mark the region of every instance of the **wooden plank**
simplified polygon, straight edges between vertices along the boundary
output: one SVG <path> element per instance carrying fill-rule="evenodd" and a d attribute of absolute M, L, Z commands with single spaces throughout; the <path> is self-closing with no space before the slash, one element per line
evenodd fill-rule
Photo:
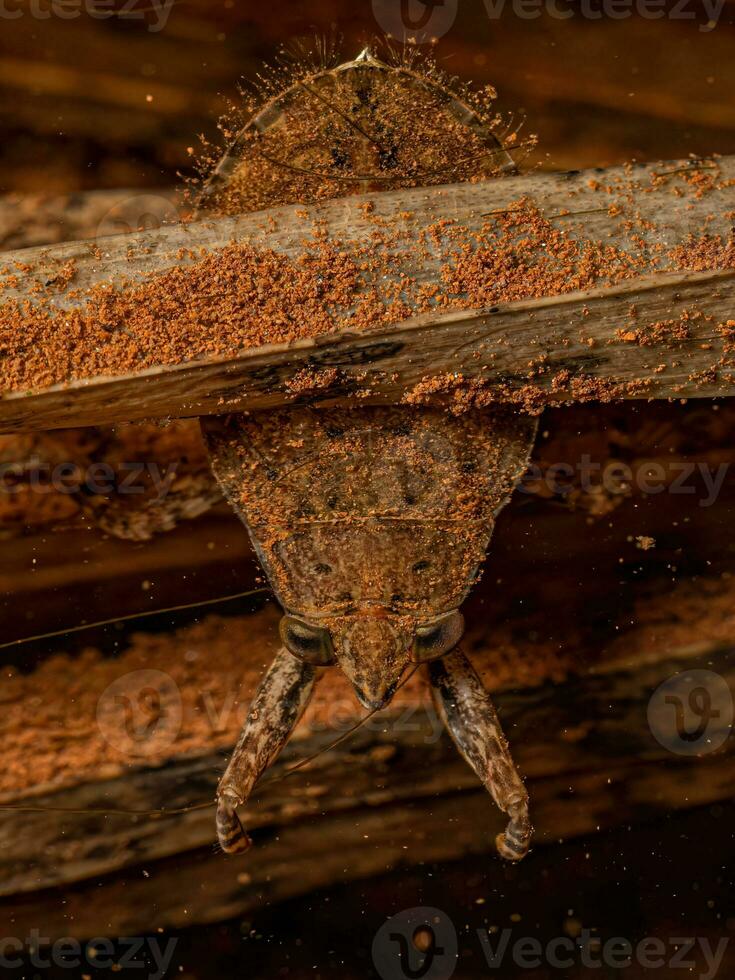
<path fill-rule="evenodd" d="M 176 191 L 161 188 L 150 191 L 128 188 L 49 195 L 40 193 L 30 194 L 13 194 L 0 197 L 0 247 L 2 251 L 41 246 L 111 234 L 134 229 L 141 218 L 154 222 L 171 216 L 175 211 L 177 196 Z"/>
<path fill-rule="evenodd" d="M 555 502 L 530 501 L 521 494 L 503 516 L 489 565 L 467 608 L 467 647 L 498 702 L 519 765 L 530 781 L 539 846 L 730 797 L 733 775 L 732 739 L 722 751 L 697 760 L 675 757 L 659 746 L 646 726 L 646 703 L 656 685 L 679 669 L 717 670 L 732 686 L 732 548 L 721 529 L 730 523 L 733 495 L 724 491 L 711 507 L 698 507 L 692 495 L 635 496 L 602 520 L 589 525 L 584 509 L 567 513 Z M 249 813 L 257 845 L 250 855 L 231 861 L 212 851 L 212 809 L 150 820 L 122 815 L 0 812 L 0 864 L 8 891 L 0 902 L 0 916 L 25 925 L 33 915 L 51 930 L 67 928 L 72 913 L 80 935 L 109 920 L 123 933 L 137 932 L 142 909 L 160 908 L 161 926 L 218 920 L 303 891 L 426 861 L 481 855 L 492 861 L 492 831 L 501 825 L 491 803 L 424 708 L 424 693 L 415 686 L 393 710 L 307 770 L 282 781 L 261 785 Z M 96 634 L 65 637 L 42 660 L 18 657 L 24 672 L 8 671 L 4 686 L 4 800 L 74 808 L 141 808 L 209 802 L 228 747 L 236 737 L 240 706 L 246 703 L 276 641 L 275 608 L 257 612 L 133 641 L 145 622 L 106 637 L 107 657 L 95 655 Z M 625 414 L 619 433 L 632 433 L 627 458 L 665 457 L 673 430 L 684 445 L 707 447 L 697 460 L 729 460 L 728 407 L 658 405 L 640 408 L 573 409 L 549 414 L 566 428 L 560 444 L 542 443 L 546 460 L 575 459 L 563 450 L 576 431 L 596 426 L 610 435 L 614 413 Z M 112 680 L 145 667 L 174 677 L 185 703 L 181 736 L 145 760 L 99 750 L 104 740 L 96 709 Z M 324 699 L 291 744 L 279 769 L 321 747 L 360 717 L 340 672 L 329 672 L 316 692 Z M 635 536 L 645 532 L 658 540 L 650 550 L 636 549 Z M 195 572 L 203 557 L 181 548 Z M 580 582 L 581 567 L 593 568 L 595 574 Z M 69 610 L 60 623 L 74 622 Z"/>
<path fill-rule="evenodd" d="M 67 930 L 71 914 L 78 935 L 94 935 L 104 926 L 123 935 L 145 927 L 151 906 L 156 907 L 158 927 L 180 927 L 225 919 L 314 889 L 425 861 L 452 860 L 472 854 L 490 856 L 500 819 L 447 738 L 436 739 L 435 717 L 413 714 L 410 725 L 393 724 L 358 734 L 351 743 L 332 750 L 309 771 L 262 788 L 247 815 L 257 846 L 237 860 L 212 852 L 212 809 L 156 819 L 56 813 L 4 813 L 0 822 L 0 909 L 17 926 L 25 926 L 42 906 L 45 933 L 53 937 Z M 731 746 L 699 759 L 676 756 L 659 745 L 648 728 L 647 711 L 651 691 L 675 672 L 700 668 L 718 671 L 731 686 L 735 683 L 731 650 L 709 648 L 698 655 L 660 656 L 637 668 L 614 670 L 496 698 L 531 794 L 538 847 L 680 810 L 729 799 L 735 770 Z M 175 760 L 161 769 L 133 770 L 120 779 L 81 786 L 30 802 L 62 807 L 169 807 L 211 799 L 221 756 Z M 324 734 L 294 741 L 273 774 L 329 740 Z M 452 834 L 434 832 L 436 827 L 452 826 Z M 65 903 L 56 900 L 58 887 L 64 888 Z"/>
<path fill-rule="evenodd" d="M 426 379 L 440 378 L 450 390 L 480 383 L 484 397 L 520 400 L 528 404 L 599 398 L 709 397 L 732 394 L 733 367 L 721 326 L 734 314 L 735 269 L 706 268 L 702 271 L 663 271 L 575 293 L 501 303 L 490 308 L 426 314 L 360 333 L 341 327 L 332 333 L 282 344 L 239 350 L 223 357 L 150 367 L 131 375 L 70 378 L 62 384 L 30 392 L 11 392 L 0 399 L 0 432 L 44 429 L 158 417 L 184 417 L 226 411 L 264 409 L 304 396 L 327 402 L 364 394 L 377 401 L 396 401 L 421 391 Z M 370 242 L 377 220 L 399 225 L 410 242 L 439 218 L 476 233 L 491 212 L 504 213 L 525 198 L 574 238 L 614 245 L 624 253 L 639 255 L 667 251 L 705 233 L 729 238 L 735 199 L 735 157 L 693 167 L 688 160 L 558 175 L 536 174 L 477 185 L 457 185 L 369 195 L 303 208 L 281 208 L 268 212 L 166 227 L 154 232 L 96 240 L 99 252 L 82 242 L 6 254 L 5 265 L 31 268 L 16 288 L 6 279 L 5 300 L 30 300 L 72 260 L 75 296 L 55 295 L 54 305 L 63 309 L 79 303 L 86 290 L 102 283 L 127 288 L 167 269 L 192 263 L 181 250 L 214 251 L 236 241 L 298 257 L 317 220 L 332 239 Z M 436 282 L 442 269 L 443 254 L 428 256 L 416 247 L 403 262 L 417 284 Z M 650 340 L 647 328 L 688 317 L 686 336 Z M 294 389 L 295 377 L 328 367 L 329 390 L 317 379 L 312 390 Z M 718 186 L 705 189 L 691 181 L 693 172 L 706 180 L 710 168 L 717 167 Z M 368 217 L 363 209 L 366 201 L 375 209 Z"/>

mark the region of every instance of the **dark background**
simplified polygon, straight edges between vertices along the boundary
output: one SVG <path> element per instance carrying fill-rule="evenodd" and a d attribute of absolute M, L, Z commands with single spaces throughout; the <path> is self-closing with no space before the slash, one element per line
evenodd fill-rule
<path fill-rule="evenodd" d="M 261 63 L 272 59 L 282 44 L 334 31 L 344 34 L 342 51 L 350 58 L 379 30 L 369 1 L 269 2 L 177 0 L 162 31 L 147 29 L 156 18 L 95 20 L 83 12 L 75 19 L 33 16 L 26 0 L 5 6 L 24 10 L 21 18 L 0 20 L 0 192 L 58 194 L 93 188 L 170 187 L 189 166 L 188 147 L 196 144 L 196 133 L 215 134 L 215 121 L 241 77 L 253 79 Z M 192 930 L 180 936 L 172 975 L 186 977 L 374 977 L 369 950 L 376 927 L 388 916 L 413 905 L 442 905 L 463 935 L 463 957 L 456 977 L 489 976 L 470 931 L 493 922 L 505 928 L 514 912 L 524 913 L 519 935 L 560 936 L 574 916 L 610 935 L 711 935 L 713 941 L 735 927 L 727 912 L 732 880 L 732 812 L 708 808 L 638 832 L 629 830 L 536 853 L 518 870 L 494 861 L 398 870 L 386 879 L 336 890 L 263 912 L 252 921 Z M 728 0 L 716 28 L 703 32 L 704 10 L 692 0 L 685 9 L 694 20 L 599 19 L 521 19 L 509 9 L 499 20 L 489 21 L 481 0 L 461 0 L 457 21 L 436 47 L 436 57 L 446 70 L 498 87 L 503 112 L 527 114 L 527 130 L 538 134 L 540 143 L 531 163 L 550 169 L 605 165 L 623 161 L 735 152 L 735 3 Z M 506 976 L 548 977 L 551 973 L 507 970 Z M 567 976 L 614 976 L 606 971 L 574 971 Z M 431 814 L 416 806 L 416 821 L 431 824 Z"/>
<path fill-rule="evenodd" d="M 214 123 L 241 77 L 252 80 L 262 62 L 272 60 L 281 44 L 335 32 L 344 36 L 342 52 L 351 57 L 379 31 L 370 0 L 319 0 L 255 2 L 251 0 L 175 0 L 162 30 L 150 31 L 157 19 L 148 0 L 108 0 L 120 11 L 127 2 L 142 19 L 95 20 L 82 10 L 77 18 L 64 20 L 49 9 L 50 0 L 4 0 L 3 9 L 24 14 L 11 20 L 0 16 L 0 190 L 61 192 L 83 188 L 169 186 L 189 163 L 188 149 L 201 131 L 214 135 Z M 735 28 L 735 2 L 727 0 L 716 28 L 702 32 L 707 17 L 699 0 L 686 0 L 683 12 L 692 19 L 585 19 L 576 0 L 559 0 L 560 8 L 577 10 L 571 19 L 521 19 L 508 2 L 501 18 L 489 20 L 482 0 L 460 0 L 457 20 L 436 46 L 436 57 L 447 70 L 498 88 L 502 111 L 527 113 L 527 128 L 541 137 L 536 161 L 550 168 L 604 165 L 625 160 L 735 151 Z M 589 0 L 598 13 L 603 0 Z M 83 0 L 56 0 L 73 5 Z"/>

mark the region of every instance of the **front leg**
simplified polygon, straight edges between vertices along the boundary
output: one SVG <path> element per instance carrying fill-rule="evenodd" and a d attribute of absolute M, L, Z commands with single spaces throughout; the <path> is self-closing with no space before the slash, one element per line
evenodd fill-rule
<path fill-rule="evenodd" d="M 459 751 L 481 779 L 497 805 L 510 818 L 506 830 L 496 837 L 496 847 L 503 858 L 514 861 L 522 859 L 529 849 L 532 832 L 528 808 L 528 794 L 514 764 L 495 709 L 475 670 L 462 652 L 456 650 L 443 658 L 430 663 L 429 671 L 435 705 Z"/>
<path fill-rule="evenodd" d="M 252 843 L 236 812 L 236 808 L 246 802 L 260 776 L 275 760 L 286 743 L 308 703 L 314 688 L 316 669 L 311 665 L 299 660 L 283 648 L 278 653 L 256 692 L 239 739 L 227 768 L 218 785 L 216 819 L 218 839 L 223 851 L 230 854 L 244 852 Z"/>

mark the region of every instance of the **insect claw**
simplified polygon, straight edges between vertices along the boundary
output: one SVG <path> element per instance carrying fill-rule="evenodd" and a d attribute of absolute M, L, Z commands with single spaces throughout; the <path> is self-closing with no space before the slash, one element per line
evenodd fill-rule
<path fill-rule="evenodd" d="M 515 862 L 522 860 L 527 852 L 527 846 L 517 851 L 515 844 L 509 842 L 509 838 L 507 832 L 501 832 L 496 837 L 495 841 L 497 850 L 500 856 L 508 861 Z"/>
<path fill-rule="evenodd" d="M 500 856 L 509 861 L 518 862 L 528 853 L 533 830 L 530 823 L 527 798 L 509 808 L 510 819 L 506 830 L 496 836 L 496 847 Z"/>
<path fill-rule="evenodd" d="M 240 801 L 228 794 L 224 794 L 217 800 L 216 826 L 219 843 L 223 851 L 228 854 L 245 853 L 252 845 L 252 841 L 243 826 L 237 813 L 236 808 Z"/>

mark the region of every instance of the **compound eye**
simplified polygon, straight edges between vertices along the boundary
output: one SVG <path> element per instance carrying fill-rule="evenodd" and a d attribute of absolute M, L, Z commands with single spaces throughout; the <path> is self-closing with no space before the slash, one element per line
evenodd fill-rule
<path fill-rule="evenodd" d="M 416 662 L 429 661 L 444 656 L 461 640 L 464 630 L 464 620 L 462 614 L 456 610 L 437 619 L 419 626 L 416 631 L 412 651 L 412 660 Z"/>
<path fill-rule="evenodd" d="M 279 629 L 282 641 L 290 653 L 302 660 L 315 666 L 329 666 L 335 662 L 334 652 L 330 634 L 326 628 L 315 626 L 290 616 L 284 616 L 280 623 Z"/>

